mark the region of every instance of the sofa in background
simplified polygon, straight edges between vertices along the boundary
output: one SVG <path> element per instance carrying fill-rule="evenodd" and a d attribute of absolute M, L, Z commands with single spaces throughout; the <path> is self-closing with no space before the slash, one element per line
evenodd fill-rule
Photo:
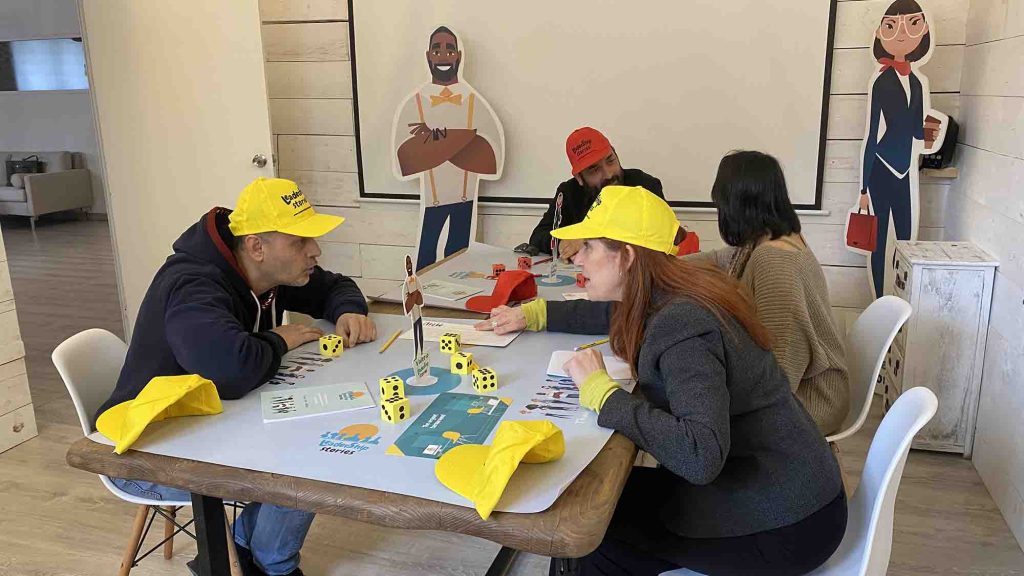
<path fill-rule="evenodd" d="M 84 159 L 81 154 L 64 151 L 52 152 L 0 151 L 0 215 L 28 216 L 34 233 L 36 219 L 41 215 L 60 211 L 80 209 L 84 211 L 93 205 L 91 173 L 84 166 Z M 35 174 L 14 174 L 11 185 L 7 186 L 6 159 L 18 160 L 36 154 L 43 163 L 44 172 Z"/>

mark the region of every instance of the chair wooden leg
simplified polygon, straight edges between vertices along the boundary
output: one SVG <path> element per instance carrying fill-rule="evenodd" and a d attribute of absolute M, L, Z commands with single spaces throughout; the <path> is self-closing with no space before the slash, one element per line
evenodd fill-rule
<path fill-rule="evenodd" d="M 227 546 L 230 571 L 230 576 L 243 576 L 242 570 L 240 565 L 236 546 L 229 522 L 225 516 L 225 526 L 227 534 Z"/>
<path fill-rule="evenodd" d="M 170 519 L 165 518 L 164 537 L 167 540 L 164 545 L 163 553 L 165 559 L 171 559 L 173 554 L 173 540 L 172 535 L 174 534 L 175 528 L 174 522 Z M 176 512 L 174 507 L 164 507 L 164 511 L 172 518 L 176 518 Z"/>
<path fill-rule="evenodd" d="M 147 518 L 149 511 L 149 506 L 145 505 L 139 505 L 133 525 L 132 532 L 119 569 L 118 576 L 128 576 L 134 562 L 136 553 Z"/>

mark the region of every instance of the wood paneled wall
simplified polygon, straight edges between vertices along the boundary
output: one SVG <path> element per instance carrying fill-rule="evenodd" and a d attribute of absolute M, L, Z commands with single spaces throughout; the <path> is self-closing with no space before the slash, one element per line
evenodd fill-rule
<path fill-rule="evenodd" d="M 346 1 L 338 0 L 260 0 L 271 114 L 280 176 L 296 180 L 320 210 L 344 215 L 348 221 L 323 242 L 324 263 L 356 278 L 367 294 L 377 293 L 404 273 L 399 258 L 416 244 L 417 204 L 359 201 L 356 170 Z M 866 117 L 867 88 L 873 65 L 869 48 L 878 17 L 890 0 L 845 0 L 838 3 L 836 38 L 834 51 L 823 206 L 829 215 L 802 215 L 806 237 L 825 269 L 837 318 L 844 324 L 871 301 L 864 258 L 844 250 L 843 222 L 857 195 L 860 145 Z M 935 107 L 958 118 L 968 0 L 931 0 L 930 7 L 937 44 L 932 60 L 923 68 L 930 78 Z M 479 240 L 510 247 L 526 240 L 541 213 L 541 208 L 480 206 Z M 942 238 L 949 179 L 922 178 L 921 238 Z M 680 210 L 680 220 L 699 233 L 704 247 L 721 246 L 713 214 Z"/>
<path fill-rule="evenodd" d="M 957 152 L 960 176 L 949 192 L 946 224 L 948 239 L 974 241 L 1002 262 L 996 276 L 975 441 L 974 463 L 1019 543 L 1024 547 L 1024 439 L 1021 415 L 1024 411 L 1024 310 L 1024 0 L 971 0 L 965 35 L 961 105 L 961 134 Z"/>

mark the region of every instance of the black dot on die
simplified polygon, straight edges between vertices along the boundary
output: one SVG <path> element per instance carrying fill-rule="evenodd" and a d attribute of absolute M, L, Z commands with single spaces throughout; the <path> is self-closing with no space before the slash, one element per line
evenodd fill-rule
<path fill-rule="evenodd" d="M 322 345 L 322 349 L 326 351 L 328 348 L 327 344 L 325 343 L 323 344 Z"/>

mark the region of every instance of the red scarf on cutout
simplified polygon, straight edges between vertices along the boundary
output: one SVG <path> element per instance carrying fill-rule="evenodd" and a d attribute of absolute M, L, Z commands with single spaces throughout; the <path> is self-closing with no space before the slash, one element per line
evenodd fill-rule
<path fill-rule="evenodd" d="M 911 64 L 906 61 L 896 61 L 890 58 L 882 57 L 878 62 L 883 65 L 879 72 L 883 72 L 890 68 L 896 69 L 897 73 L 903 76 L 908 76 L 911 72 Z"/>

